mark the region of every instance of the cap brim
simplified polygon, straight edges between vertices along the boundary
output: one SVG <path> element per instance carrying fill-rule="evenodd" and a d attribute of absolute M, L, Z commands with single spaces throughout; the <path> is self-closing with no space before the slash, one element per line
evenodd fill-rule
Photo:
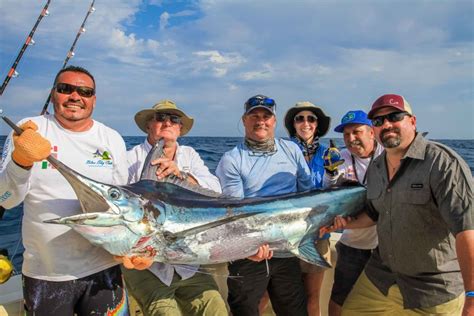
<path fill-rule="evenodd" d="M 257 105 L 257 106 L 252 107 L 247 111 L 244 113 L 247 114 L 255 110 L 256 109 L 257 109 L 261 108 L 266 110 L 272 114 L 276 114 L 275 113 L 270 107 L 261 105 Z"/>

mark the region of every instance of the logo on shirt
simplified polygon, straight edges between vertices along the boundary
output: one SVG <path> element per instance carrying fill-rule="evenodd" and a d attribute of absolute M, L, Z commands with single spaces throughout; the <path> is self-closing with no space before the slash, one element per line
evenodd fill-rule
<path fill-rule="evenodd" d="M 93 158 L 86 161 L 86 166 L 97 168 L 95 167 L 102 168 L 111 168 L 113 167 L 113 163 L 112 158 L 109 152 L 108 151 L 100 152 L 98 149 L 92 154 Z"/>
<path fill-rule="evenodd" d="M 1 196 L 0 194 L 0 202 L 4 202 L 5 201 L 10 197 L 12 196 L 12 193 L 8 191 L 4 192 Z"/>
<path fill-rule="evenodd" d="M 46 160 L 45 160 L 41 162 L 41 169 L 54 169 L 56 168 L 52 165 Z M 55 158 L 57 158 L 58 152 L 58 146 L 52 146 L 51 149 L 51 154 L 49 154 Z"/>
<path fill-rule="evenodd" d="M 423 184 L 421 183 L 412 183 L 411 186 L 412 189 L 418 190 L 423 188 Z"/>

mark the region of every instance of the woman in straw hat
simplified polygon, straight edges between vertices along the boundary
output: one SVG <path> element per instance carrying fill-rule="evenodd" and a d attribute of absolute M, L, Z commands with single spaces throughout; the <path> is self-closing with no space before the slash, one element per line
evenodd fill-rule
<path fill-rule="evenodd" d="M 300 148 L 313 174 L 313 183 L 315 188 L 322 188 L 325 169 L 324 168 L 324 156 L 327 146 L 320 144 L 320 138 L 326 134 L 330 125 L 330 117 L 326 115 L 322 109 L 307 101 L 297 103 L 287 111 L 284 119 L 284 123 L 290 137 Z M 308 303 L 307 307 L 309 315 L 320 315 L 320 308 L 319 304 L 320 294 L 325 268 L 315 266 L 300 260 L 300 264 L 304 279 Z M 330 262 L 329 233 L 322 239 L 318 240 L 316 246 L 325 259 Z"/>
<path fill-rule="evenodd" d="M 131 295 L 136 299 L 145 315 L 181 315 L 181 311 L 185 315 L 228 315 L 225 303 L 212 276 L 208 274 L 198 273 L 199 266 L 175 265 L 153 262 L 149 258 L 133 257 L 122 257 L 126 269 L 122 269 L 127 286 Z M 135 116 L 135 121 L 139 128 L 147 134 L 147 139 L 141 144 L 136 146 L 128 152 L 129 168 L 129 183 L 138 182 L 147 155 L 157 141 L 163 138 L 164 142 L 164 156 L 153 162 L 159 164 L 157 171 L 157 178 L 163 178 L 172 174 L 189 182 L 217 192 L 221 192 L 219 181 L 207 168 L 197 152 L 191 147 L 178 144 L 177 140 L 179 136 L 183 136 L 189 132 L 193 124 L 193 119 L 187 115 L 170 100 L 161 100 L 150 109 L 139 111 Z"/>

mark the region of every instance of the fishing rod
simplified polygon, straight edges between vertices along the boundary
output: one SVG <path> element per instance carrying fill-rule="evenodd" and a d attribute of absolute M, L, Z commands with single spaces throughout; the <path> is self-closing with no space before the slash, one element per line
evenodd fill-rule
<path fill-rule="evenodd" d="M 51 1 L 52 0 L 48 0 L 31 31 L 30 32 L 18 55 L 6 77 L 0 89 L 0 96 L 2 95 L 11 78 L 18 75 L 16 68 L 28 46 L 34 45 L 33 36 L 35 32 L 37 27 L 41 21 L 43 17 L 49 15 L 48 7 Z"/>
<path fill-rule="evenodd" d="M 45 16 L 49 15 L 49 11 L 47 10 L 50 4 L 51 0 L 47 0 L 47 2 L 43 8 L 37 20 L 25 41 L 11 68 L 3 82 L 2 86 L 0 88 L 0 95 L 1 97 L 12 77 L 16 77 L 19 73 L 15 70 L 28 46 L 34 45 L 35 41 L 33 40 L 33 36 L 38 26 L 41 21 Z M 5 209 L 0 206 L 0 220 L 2 219 Z"/>
<path fill-rule="evenodd" d="M 71 47 L 68 52 L 63 64 L 62 69 L 64 69 L 71 58 L 75 55 L 74 50 L 77 42 L 81 34 L 85 32 L 86 31 L 85 26 L 85 24 L 90 14 L 94 12 L 95 10 L 94 6 L 95 0 L 93 0 L 90 5 L 86 15 L 78 31 Z M 51 92 L 50 92 L 40 114 L 41 115 L 48 113 L 47 110 L 51 97 Z"/>

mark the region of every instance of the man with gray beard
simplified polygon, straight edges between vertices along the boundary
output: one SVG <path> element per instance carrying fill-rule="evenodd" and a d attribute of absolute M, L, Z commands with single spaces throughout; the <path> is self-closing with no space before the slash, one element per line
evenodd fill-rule
<path fill-rule="evenodd" d="M 340 176 L 348 180 L 356 181 L 363 185 L 367 184 L 366 172 L 368 167 L 373 161 L 377 157 L 383 152 L 384 148 L 376 142 L 372 123 L 367 117 L 367 113 L 360 110 L 350 110 L 342 118 L 340 124 L 334 128 L 335 132 L 342 133 L 346 149 L 341 151 L 341 158 L 345 161 L 342 165 L 338 167 L 338 176 L 332 176 L 328 173 L 324 173 L 324 187 L 328 187 L 334 184 Z M 377 235 L 375 225 L 366 228 L 354 229 L 345 229 L 336 245 L 337 255 L 337 261 L 334 272 L 334 282 L 331 294 L 328 311 L 330 316 L 339 316 L 341 313 L 341 308 L 345 300 L 364 268 L 371 255 L 372 251 L 377 245 Z"/>
<path fill-rule="evenodd" d="M 473 186 L 472 175 L 465 161 L 447 146 L 427 140 L 416 129 L 416 118 L 409 103 L 400 95 L 389 94 L 378 97 L 367 116 L 372 120 L 376 139 L 385 147 L 385 152 L 373 161 L 367 171 L 368 184 L 367 188 L 368 210 L 351 223 L 342 218 L 336 218 L 334 228 L 354 228 L 367 226 L 376 223 L 379 243 L 343 306 L 342 315 L 462 315 L 474 315 L 474 257 Z"/>

